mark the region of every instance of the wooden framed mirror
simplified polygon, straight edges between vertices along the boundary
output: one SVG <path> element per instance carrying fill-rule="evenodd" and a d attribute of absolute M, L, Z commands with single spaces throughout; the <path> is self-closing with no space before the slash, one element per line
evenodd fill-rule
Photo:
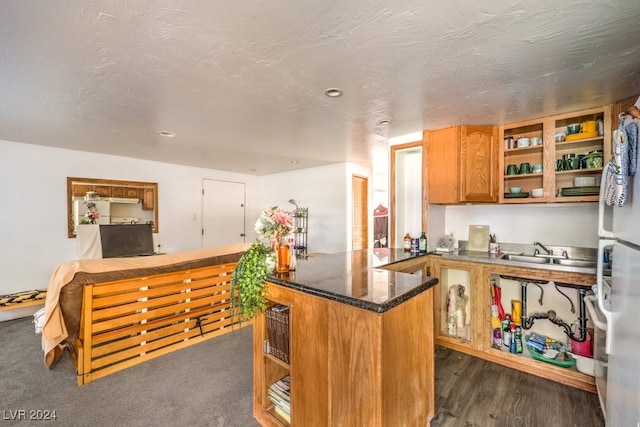
<path fill-rule="evenodd" d="M 105 224 L 148 223 L 152 224 L 154 233 L 158 233 L 158 184 L 150 182 L 127 181 L 86 178 L 67 177 L 68 238 L 75 238 L 77 226 L 89 223 Z"/>

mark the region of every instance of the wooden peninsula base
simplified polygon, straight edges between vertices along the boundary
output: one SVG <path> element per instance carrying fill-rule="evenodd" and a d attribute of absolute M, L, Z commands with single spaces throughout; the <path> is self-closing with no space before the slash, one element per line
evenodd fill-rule
<path fill-rule="evenodd" d="M 289 341 L 289 364 L 270 354 L 267 346 L 269 322 L 265 314 L 257 317 L 254 326 L 254 416 L 264 426 L 426 426 L 434 414 L 434 370 L 433 295 L 430 288 L 438 282 L 434 279 L 381 268 L 374 271 L 389 279 L 389 298 L 383 297 L 384 302 L 394 301 L 390 305 L 367 303 L 364 309 L 334 295 L 324 295 L 315 288 L 293 289 L 301 282 L 299 271 L 296 278 L 283 278 L 278 284 L 271 281 L 267 284 L 270 304 L 281 304 L 288 307 Z M 278 414 L 269 396 L 269 387 L 287 374 L 290 378 L 290 421 Z M 353 288 L 366 289 L 370 299 L 377 285 L 373 283 L 349 288 L 353 295 Z M 418 286 L 396 282 L 408 279 Z M 349 282 L 355 277 L 349 274 Z"/>

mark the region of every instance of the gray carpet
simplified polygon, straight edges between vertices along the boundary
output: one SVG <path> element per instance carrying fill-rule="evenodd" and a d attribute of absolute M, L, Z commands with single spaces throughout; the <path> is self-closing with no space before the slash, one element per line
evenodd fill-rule
<path fill-rule="evenodd" d="M 259 425 L 252 416 L 252 328 L 249 326 L 121 371 L 83 386 L 77 386 L 75 370 L 67 352 L 51 371 L 45 367 L 40 343 L 41 335 L 36 335 L 30 317 L 0 323 L 0 426 L 41 426 L 50 424 L 60 426 L 203 426 L 224 427 L 233 426 L 250 427 Z M 58 419 L 49 421 L 29 420 L 30 410 L 54 411 Z M 20 409 L 25 411 L 27 420 L 11 419 L 20 415 Z"/>

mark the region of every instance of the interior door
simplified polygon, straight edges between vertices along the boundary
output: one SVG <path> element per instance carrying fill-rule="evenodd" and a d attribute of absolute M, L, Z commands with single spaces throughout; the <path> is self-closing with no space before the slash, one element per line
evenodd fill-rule
<path fill-rule="evenodd" d="M 245 242 L 245 183 L 203 179 L 202 216 L 202 247 L 212 247 Z"/>
<path fill-rule="evenodd" d="M 353 205 L 353 219 L 352 228 L 353 232 L 352 241 L 352 250 L 367 249 L 368 247 L 368 179 L 365 177 L 353 175 L 352 177 Z"/>

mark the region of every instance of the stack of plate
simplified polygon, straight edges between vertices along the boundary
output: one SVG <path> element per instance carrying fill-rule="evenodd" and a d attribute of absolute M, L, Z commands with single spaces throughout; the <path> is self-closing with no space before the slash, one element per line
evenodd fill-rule
<path fill-rule="evenodd" d="M 508 192 L 510 193 L 504 193 L 504 197 L 507 198 L 525 198 L 529 197 L 529 193 L 527 192 L 514 193 Z"/>
<path fill-rule="evenodd" d="M 600 191 L 600 186 L 585 186 L 583 187 L 573 187 L 563 188 L 561 192 L 561 196 L 584 196 L 599 195 Z"/>

